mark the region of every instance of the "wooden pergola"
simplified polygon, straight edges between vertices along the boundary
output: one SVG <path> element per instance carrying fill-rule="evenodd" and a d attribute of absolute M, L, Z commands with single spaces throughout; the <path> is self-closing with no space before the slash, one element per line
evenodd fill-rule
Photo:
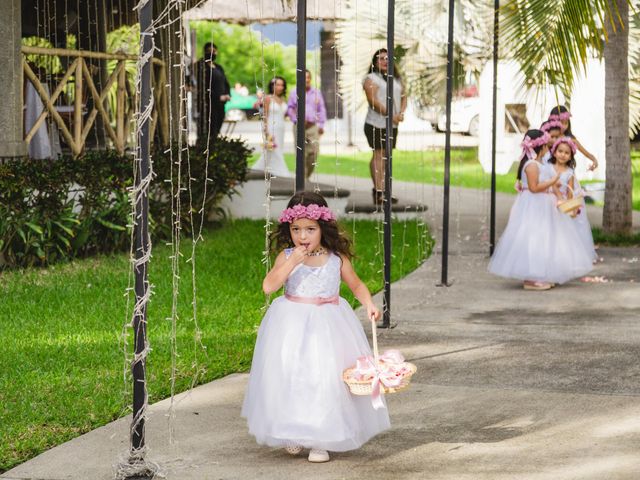
<path fill-rule="evenodd" d="M 107 33 L 125 25 L 136 25 L 139 17 L 134 9 L 139 0 L 93 0 L 78 2 L 63 0 L 5 0 L 0 3 L 0 33 L 7 43 L 5 48 L 0 51 L 0 87 L 8 100 L 0 106 L 0 159 L 24 157 L 35 134 L 47 122 L 56 129 L 72 155 L 77 156 L 89 148 L 114 148 L 122 153 L 128 148 L 135 101 L 133 80 L 125 67 L 138 60 L 138 56 L 107 52 Z M 178 92 L 175 99 L 168 98 L 166 84 L 170 74 L 165 65 L 175 65 L 176 54 L 171 59 L 163 52 L 176 51 L 175 37 L 176 27 L 172 25 L 157 34 L 156 42 L 161 52 L 153 62 L 154 109 L 152 122 L 152 135 L 164 145 L 169 141 L 169 102 L 177 102 Z M 33 85 L 38 100 L 42 102 L 42 111 L 35 114 L 36 122 L 24 131 L 24 87 L 29 84 Z M 61 60 L 62 70 L 43 75 L 27 61 L 35 56 Z M 26 37 L 37 37 L 48 41 L 53 48 L 22 46 L 22 39 Z M 167 0 L 154 0 L 154 11 L 158 12 L 179 8 Z M 179 6 L 185 10 L 196 6 L 202 0 L 188 0 Z M 66 44 L 70 35 L 75 37 L 73 48 Z M 116 67 L 107 69 L 108 63 Z"/>

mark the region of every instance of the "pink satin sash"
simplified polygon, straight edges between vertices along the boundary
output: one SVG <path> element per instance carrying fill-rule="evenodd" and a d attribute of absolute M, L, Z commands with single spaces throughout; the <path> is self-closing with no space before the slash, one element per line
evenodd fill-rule
<path fill-rule="evenodd" d="M 338 295 L 331 297 L 303 297 L 291 295 L 285 293 L 285 298 L 293 302 L 317 305 L 331 304 L 338 305 L 339 303 L 339 297 Z"/>

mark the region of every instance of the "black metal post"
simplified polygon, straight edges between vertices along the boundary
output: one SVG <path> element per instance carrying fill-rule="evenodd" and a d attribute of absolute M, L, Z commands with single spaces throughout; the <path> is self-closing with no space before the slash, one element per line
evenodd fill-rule
<path fill-rule="evenodd" d="M 499 34 L 499 10 L 500 4 L 499 0 L 494 0 L 494 24 L 493 47 L 493 79 L 492 130 L 492 145 L 491 168 L 491 194 L 490 217 L 490 254 L 492 256 L 495 248 L 496 210 L 496 155 L 497 101 L 497 84 L 498 62 Z"/>
<path fill-rule="evenodd" d="M 449 0 L 448 38 L 447 61 L 446 103 L 446 134 L 445 138 L 444 179 L 443 220 L 442 247 L 442 253 L 441 286 L 448 286 L 448 261 L 449 239 L 449 214 L 450 192 L 450 164 L 451 142 L 451 111 L 453 80 L 453 56 L 454 24 L 454 10 L 455 0 Z"/>
<path fill-rule="evenodd" d="M 146 303 L 143 302 L 142 308 L 134 314 L 133 323 L 135 350 L 136 360 L 132 363 L 133 386 L 133 418 L 131 438 L 131 445 L 132 453 L 138 451 L 145 446 L 145 421 L 142 411 L 146 401 L 146 367 L 144 357 L 138 358 L 145 351 L 147 318 Z M 148 196 L 144 192 L 136 199 L 135 210 L 135 257 L 138 261 L 149 252 L 150 246 L 148 228 Z M 136 164 L 136 187 L 148 176 L 150 171 L 150 117 L 147 117 L 140 127 L 138 139 L 139 160 Z M 153 43 L 151 36 L 147 33 L 152 23 L 153 7 L 153 0 L 150 0 L 139 12 L 140 31 L 143 37 L 142 57 L 153 49 Z M 141 77 L 140 112 L 146 111 L 151 100 L 151 61 L 149 60 L 142 66 Z M 146 296 L 149 287 L 148 278 L 148 262 L 144 262 L 135 268 L 135 293 L 137 306 Z"/>
<path fill-rule="evenodd" d="M 295 188 L 296 192 L 304 191 L 306 178 L 305 171 L 305 134 L 306 104 L 306 11 L 307 5 L 306 0 L 298 0 L 297 5 L 297 59 L 296 82 L 297 106 L 296 143 L 296 175 Z"/>
<path fill-rule="evenodd" d="M 394 90 L 394 20 L 395 0 L 388 0 L 387 39 L 387 53 L 388 59 L 387 66 L 386 136 L 386 151 L 384 192 L 384 227 L 383 232 L 384 254 L 384 289 L 383 312 L 382 328 L 389 328 L 391 324 L 391 280 L 392 226 L 391 210 L 392 204 L 392 162 L 393 140 Z"/>

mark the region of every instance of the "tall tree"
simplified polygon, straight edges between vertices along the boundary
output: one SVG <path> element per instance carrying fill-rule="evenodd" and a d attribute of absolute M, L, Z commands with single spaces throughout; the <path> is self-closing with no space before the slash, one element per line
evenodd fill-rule
<path fill-rule="evenodd" d="M 629 0 L 509 0 L 502 8 L 505 43 L 516 47 L 512 50 L 513 58 L 519 63 L 529 85 L 551 84 L 556 86 L 567 96 L 571 93 L 576 73 L 586 69 L 588 60 L 594 55 L 605 59 L 605 87 L 606 175 L 605 202 L 603 226 L 606 233 L 630 233 L 632 209 L 631 196 L 631 166 L 629 146 L 629 56 L 628 52 L 629 24 Z"/>
<path fill-rule="evenodd" d="M 617 23 L 611 16 L 604 22 L 608 39 L 604 47 L 605 69 L 605 119 L 606 141 L 606 180 L 605 203 L 603 217 L 603 228 L 605 232 L 616 233 L 630 233 L 632 225 L 632 177 L 630 157 L 630 146 L 628 134 L 629 126 L 629 16 L 627 0 L 609 0 L 617 6 L 618 16 Z"/>

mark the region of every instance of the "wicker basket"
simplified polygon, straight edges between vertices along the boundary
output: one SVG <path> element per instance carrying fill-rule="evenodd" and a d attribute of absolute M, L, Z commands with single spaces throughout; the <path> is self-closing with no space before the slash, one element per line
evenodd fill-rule
<path fill-rule="evenodd" d="M 352 394 L 357 395 L 371 395 L 373 388 L 371 379 L 367 380 L 360 380 L 355 378 L 353 374 L 356 366 L 343 370 L 343 380 L 349 387 Z M 396 393 L 408 387 L 410 383 L 412 375 L 417 371 L 417 367 L 413 364 L 405 362 L 405 366 L 409 368 L 410 372 L 402 378 L 400 385 L 393 387 L 387 387 L 380 381 L 380 390 L 385 393 Z M 377 367 L 379 357 L 377 339 L 377 328 L 375 319 L 372 319 L 372 334 L 373 344 L 374 362 Z"/>
<path fill-rule="evenodd" d="M 568 214 L 572 214 L 582 206 L 582 199 L 583 199 L 582 195 L 575 196 L 574 192 L 571 186 L 567 185 L 570 190 L 571 190 L 572 194 L 572 198 L 559 202 L 557 206 L 558 210 L 563 213 Z"/>

